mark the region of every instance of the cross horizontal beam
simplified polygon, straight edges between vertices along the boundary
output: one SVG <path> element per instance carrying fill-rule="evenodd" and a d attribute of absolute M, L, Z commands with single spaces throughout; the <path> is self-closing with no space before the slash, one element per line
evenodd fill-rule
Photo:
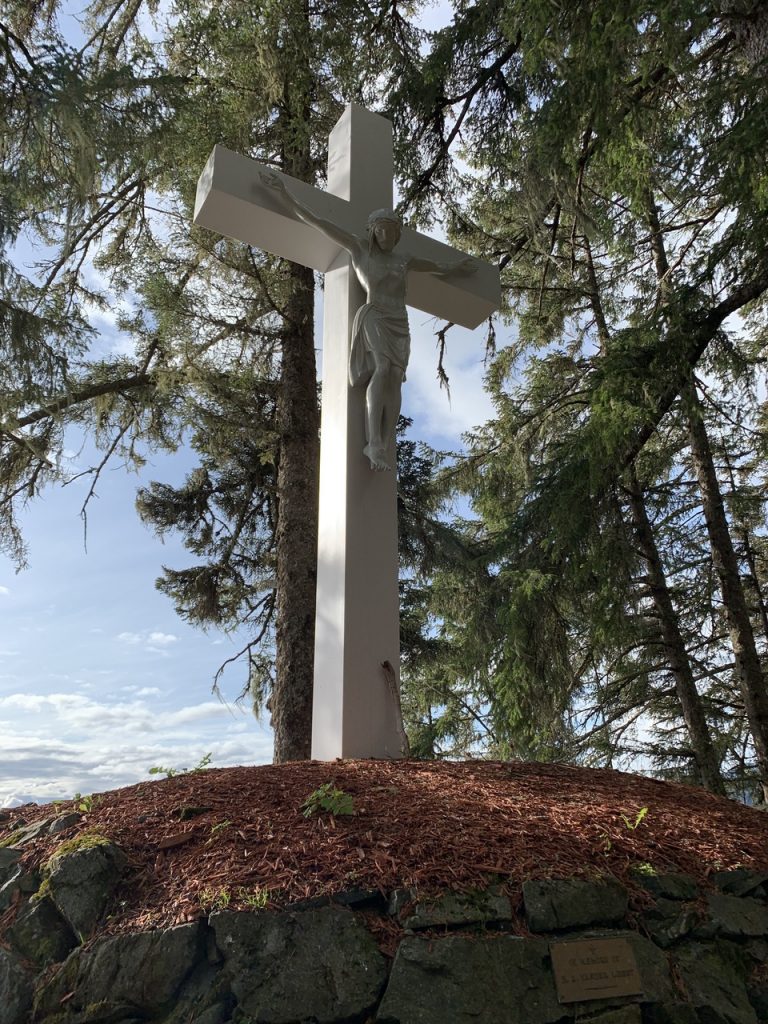
<path fill-rule="evenodd" d="M 365 235 L 368 210 L 359 210 L 349 201 L 267 168 L 256 161 L 216 145 L 198 181 L 194 219 L 196 224 L 245 242 L 323 273 L 342 264 L 347 254 L 339 246 L 314 228 L 299 220 L 282 206 L 277 191 L 263 185 L 259 173 L 267 170 L 282 177 L 299 200 L 319 215 L 351 233 Z M 499 307 L 501 298 L 498 268 L 479 260 L 476 272 L 470 275 L 445 279 L 431 273 L 410 272 L 407 285 L 407 304 L 429 314 L 473 330 Z M 438 262 L 451 262 L 462 256 L 455 248 L 405 227 L 398 246 L 416 256 Z"/>

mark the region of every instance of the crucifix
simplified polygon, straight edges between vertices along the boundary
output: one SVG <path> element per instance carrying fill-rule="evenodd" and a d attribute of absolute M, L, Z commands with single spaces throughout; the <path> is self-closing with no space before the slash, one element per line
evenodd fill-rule
<path fill-rule="evenodd" d="M 216 145 L 198 182 L 194 222 L 324 273 L 323 358 L 317 588 L 312 739 L 312 759 L 395 757 L 404 756 L 399 705 L 399 621 L 397 500 L 395 464 L 395 425 L 410 346 L 404 303 L 472 330 L 501 305 L 498 269 L 417 232 L 402 228 L 391 210 L 393 173 L 392 125 L 386 119 L 350 103 L 329 137 L 327 190 L 321 190 Z"/>

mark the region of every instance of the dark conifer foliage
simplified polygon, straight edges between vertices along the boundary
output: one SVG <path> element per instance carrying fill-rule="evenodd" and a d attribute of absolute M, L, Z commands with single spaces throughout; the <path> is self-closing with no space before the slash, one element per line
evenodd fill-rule
<path fill-rule="evenodd" d="M 768 772 L 763 751 L 766 726 L 762 572 L 749 558 L 761 549 L 765 524 L 763 471 L 735 451 L 764 446 L 762 355 L 768 260 L 766 85 L 762 5 L 743 0 L 717 15 L 685 0 L 654 7 L 632 3 L 496 3 L 456 6 L 456 16 L 389 99 L 392 110 L 418 124 L 403 206 L 426 218 L 437 203 L 447 206 L 452 237 L 501 262 L 512 341 L 494 353 L 487 379 L 497 415 L 469 438 L 469 452 L 439 477 L 444 495 L 464 495 L 472 511 L 463 528 L 482 558 L 435 576 L 428 603 L 438 637 L 449 647 L 426 679 L 408 678 L 422 702 L 418 726 L 435 732 L 434 719 L 448 716 L 448 700 L 426 697 L 455 665 L 448 691 L 476 693 L 470 741 L 452 732 L 459 749 L 615 763 L 639 754 L 647 767 L 736 792 L 766 793 Z M 710 501 L 687 425 L 715 431 L 723 454 L 709 459 L 723 497 L 719 533 L 711 530 Z M 740 399 L 738 432 L 691 408 L 690 374 L 721 407 Z M 723 528 L 735 553 L 729 573 L 720 572 Z M 742 467 L 738 477 L 723 475 L 730 458 Z M 741 494 L 751 510 L 750 528 L 741 519 Z"/>
<path fill-rule="evenodd" d="M 278 759 L 308 756 L 317 434 L 311 274 L 190 226 L 195 181 L 214 141 L 321 185 L 327 134 L 346 100 L 354 99 L 394 119 L 402 213 L 422 226 L 443 218 L 452 241 L 502 266 L 505 303 L 501 321 L 488 331 L 487 382 L 495 416 L 470 434 L 464 454 L 434 453 L 400 437 L 400 504 L 404 705 L 413 753 L 425 757 L 479 755 L 629 764 L 753 800 L 768 792 L 767 611 L 765 350 L 768 279 L 768 73 L 764 4 L 731 0 L 714 13 L 692 0 L 557 3 L 552 0 L 455 0 L 451 24 L 432 36 L 418 29 L 419 4 L 176 2 L 169 12 L 147 1 L 93 0 L 80 43 L 62 37 L 57 3 L 0 2 L 0 55 L 3 153 L 0 222 L 0 522 L 3 549 L 24 562 L 17 508 L 63 474 L 64 431 L 76 427 L 95 439 L 106 458 L 140 461 L 147 448 L 190 442 L 200 462 L 181 487 L 156 482 L 139 493 L 139 512 L 156 531 L 179 531 L 195 560 L 190 568 L 165 567 L 159 584 L 190 623 L 250 626 L 247 689 L 275 718 Z M 95 308 L 114 316 L 127 341 L 120 351 L 105 351 L 91 325 Z M 36 276 L 20 273 L 13 248 L 28 237 L 46 246 Z"/>
<path fill-rule="evenodd" d="M 139 493 L 139 513 L 157 532 L 179 531 L 196 560 L 190 568 L 166 567 L 158 583 L 190 623 L 249 627 L 247 689 L 260 709 L 269 703 L 276 732 L 276 760 L 309 756 L 313 640 L 318 432 L 312 273 L 191 226 L 196 181 L 214 144 L 221 143 L 304 180 L 322 185 L 327 137 L 346 101 L 358 98 L 375 59 L 382 75 L 404 61 L 400 48 L 414 48 L 416 37 L 389 7 L 287 0 L 279 4 L 182 0 L 164 6 L 149 0 L 95 0 L 86 6 L 77 30 L 63 3 L 0 3 L 3 183 L 0 213 L 0 524 L 3 548 L 23 565 L 25 553 L 17 512 L 47 484 L 65 479 L 64 431 L 83 429 L 104 453 L 92 471 L 94 489 L 108 459 L 139 463 L 154 446 L 174 449 L 185 439 L 199 455 L 199 464 L 180 488 L 157 482 Z M 119 350 L 109 351 L 92 328 L 95 311 L 114 317 L 125 338 Z M 14 244 L 36 244 L 44 265 L 25 278 L 17 269 Z"/>

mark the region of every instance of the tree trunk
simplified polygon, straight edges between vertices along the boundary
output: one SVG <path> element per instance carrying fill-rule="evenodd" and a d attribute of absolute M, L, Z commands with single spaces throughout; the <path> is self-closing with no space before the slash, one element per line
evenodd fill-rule
<path fill-rule="evenodd" d="M 317 393 L 313 322 L 314 279 L 312 270 L 292 264 L 287 266 L 292 290 L 283 330 L 281 382 L 278 409 L 278 427 L 280 438 L 278 477 L 276 644 L 276 676 L 271 702 L 274 737 L 274 762 L 309 759 L 311 743 L 319 456 Z"/>
<path fill-rule="evenodd" d="M 734 654 L 736 677 L 744 702 L 748 723 L 755 747 L 764 800 L 768 803 L 768 696 L 740 576 L 737 558 L 733 547 L 701 408 L 694 382 L 690 380 L 684 396 L 688 409 L 688 435 L 711 547 L 713 563 L 718 576 L 725 614 Z"/>
<path fill-rule="evenodd" d="M 629 484 L 625 489 L 629 499 L 633 523 L 643 559 L 646 564 L 650 591 L 659 619 L 666 656 L 675 682 L 675 689 L 694 754 L 695 763 L 702 785 L 713 793 L 723 796 L 727 794 L 719 768 L 719 761 L 712 743 L 708 726 L 679 627 L 677 615 L 667 585 L 664 570 L 644 503 L 643 494 L 633 466 L 628 472 Z"/>
<path fill-rule="evenodd" d="M 275 763 L 311 758 L 315 607 L 316 599 L 319 453 L 319 421 L 314 333 L 314 275 L 311 269 L 287 262 L 288 298 L 283 314 L 280 395 L 278 405 L 279 456 L 278 475 L 276 643 L 276 674 L 271 703 Z M 285 79 L 279 120 L 282 127 L 281 167 L 287 174 L 311 182 L 313 169 L 310 145 L 311 101 L 313 80 L 309 64 L 311 30 L 307 0 L 285 5 L 286 27 L 285 46 L 291 55 L 291 75 Z"/>
<path fill-rule="evenodd" d="M 735 532 L 743 547 L 743 556 L 749 571 L 749 581 L 753 590 L 756 607 L 756 611 L 759 616 L 764 640 L 768 640 L 768 610 L 763 595 L 757 563 L 757 559 L 752 544 L 749 526 L 745 522 L 735 523 Z M 724 445 L 720 453 L 727 468 L 732 497 L 736 498 L 738 494 L 738 487 L 731 459 L 727 450 Z"/>
<path fill-rule="evenodd" d="M 685 387 L 681 394 L 688 410 L 688 435 L 712 552 L 713 563 L 718 575 L 722 598 L 734 654 L 736 673 L 756 751 L 764 801 L 768 802 L 768 697 L 758 656 L 732 542 L 693 375 L 691 370 Z M 658 210 L 649 189 L 646 199 L 646 210 L 661 306 L 666 306 L 670 297 L 671 271 L 667 258 Z"/>

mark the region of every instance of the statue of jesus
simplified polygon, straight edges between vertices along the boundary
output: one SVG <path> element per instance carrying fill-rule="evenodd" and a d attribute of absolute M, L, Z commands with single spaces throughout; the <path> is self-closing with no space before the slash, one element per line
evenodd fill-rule
<path fill-rule="evenodd" d="M 314 213 L 293 194 L 277 174 L 266 172 L 261 175 L 263 183 L 279 192 L 297 217 L 320 230 L 349 253 L 356 274 L 366 293 L 366 300 L 354 317 L 349 367 L 349 379 L 352 386 L 366 386 L 366 444 L 363 450 L 373 470 L 393 470 L 387 451 L 394 437 L 401 404 L 401 385 L 405 379 L 410 350 L 410 336 L 406 308 L 406 285 L 408 271 L 429 272 L 444 276 L 474 273 L 478 265 L 471 257 L 444 263 L 416 257 L 404 250 L 396 249 L 401 235 L 401 223 L 393 211 L 384 209 L 373 211 L 368 218 L 367 236 L 353 234 Z"/>

